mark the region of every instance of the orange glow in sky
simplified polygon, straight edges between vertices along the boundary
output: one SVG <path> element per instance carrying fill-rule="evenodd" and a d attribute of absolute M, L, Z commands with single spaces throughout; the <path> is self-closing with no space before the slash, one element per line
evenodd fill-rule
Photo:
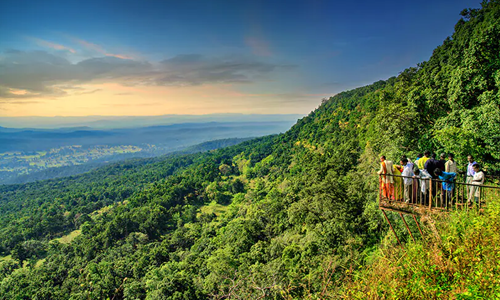
<path fill-rule="evenodd" d="M 70 90 L 66 96 L 49 98 L 30 97 L 29 99 L 14 99 L 0 102 L 0 116 L 75 116 L 98 115 L 135 115 L 139 116 L 173 114 L 195 114 L 193 115 L 216 113 L 278 113 L 282 114 L 295 113 L 301 113 L 314 109 L 320 101 L 321 97 L 327 97 L 327 94 L 306 94 L 298 96 L 305 101 L 289 102 L 290 98 L 295 96 L 275 94 L 246 94 L 232 89 L 231 84 L 211 85 L 204 85 L 191 87 L 137 86 L 126 86 L 116 83 L 103 83 L 78 86 L 83 90 Z M 28 92 L 21 90 L 9 90 L 14 95 L 23 95 Z"/>

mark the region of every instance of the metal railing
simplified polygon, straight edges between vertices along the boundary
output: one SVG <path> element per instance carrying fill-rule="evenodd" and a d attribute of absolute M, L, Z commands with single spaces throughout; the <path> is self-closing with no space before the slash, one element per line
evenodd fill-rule
<path fill-rule="evenodd" d="M 398 208 L 409 206 L 417 207 L 420 209 L 437 209 L 446 210 L 473 207 L 481 208 L 493 197 L 500 197 L 500 187 L 491 185 L 486 180 L 485 184 L 474 184 L 457 181 L 444 181 L 434 178 L 422 179 L 418 176 L 405 176 L 390 174 L 379 174 L 379 202 L 380 206 L 389 207 L 394 206 Z M 392 183 L 384 183 L 388 181 L 392 181 Z M 459 177 L 454 180 L 462 179 Z"/>

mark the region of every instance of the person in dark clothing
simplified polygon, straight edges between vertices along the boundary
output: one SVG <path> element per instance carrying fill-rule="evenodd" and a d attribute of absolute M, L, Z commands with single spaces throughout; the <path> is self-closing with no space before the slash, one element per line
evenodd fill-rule
<path fill-rule="evenodd" d="M 439 180 L 439 176 L 435 174 L 435 170 L 438 168 L 438 164 L 439 162 L 436 158 L 436 154 L 432 152 L 431 158 L 426 161 L 424 168 L 432 177 L 430 189 L 432 191 L 431 193 L 433 200 L 437 193 L 437 192 L 440 188 L 440 184 L 436 181 L 434 180 Z"/>
<path fill-rule="evenodd" d="M 436 158 L 436 154 L 434 153 L 432 153 L 431 158 L 427 160 L 424 166 L 424 168 L 433 178 L 434 179 L 438 179 L 438 177 L 434 172 L 437 167 L 438 169 L 439 163 L 438 159 L 437 161 Z M 443 168 L 444 170 L 444 166 L 443 164 Z"/>
<path fill-rule="evenodd" d="M 445 153 L 441 153 L 440 156 L 440 160 L 438 161 L 437 168 L 439 168 L 441 170 L 445 170 L 446 159 L 446 155 Z"/>

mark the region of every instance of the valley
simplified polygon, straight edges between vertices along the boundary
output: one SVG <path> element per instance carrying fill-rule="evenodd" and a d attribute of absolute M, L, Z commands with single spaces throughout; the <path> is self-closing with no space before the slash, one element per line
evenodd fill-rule
<path fill-rule="evenodd" d="M 98 130 L 86 127 L 49 129 L 21 129 L 0 127 L 0 151 L 5 151 L 0 153 L 0 183 L 21 183 L 36 180 L 53 178 L 73 175 L 85 172 L 108 163 L 133 158 L 153 157 L 181 151 L 196 151 L 188 149 L 203 143 L 211 143 L 206 145 L 210 150 L 220 147 L 232 145 L 252 137 L 284 132 L 293 124 L 289 121 L 270 121 L 265 122 L 185 123 L 160 126 Z"/>
<path fill-rule="evenodd" d="M 84 148 L 80 145 L 72 145 L 59 148 L 53 148 L 46 151 L 26 152 L 10 152 L 0 153 L 0 172 L 14 173 L 18 175 L 28 174 L 32 172 L 40 171 L 49 168 L 55 168 L 65 166 L 81 165 L 82 164 L 115 155 L 140 152 L 145 151 L 150 147 L 155 147 L 148 145 L 144 148 L 130 145 L 116 146 L 95 146 Z"/>

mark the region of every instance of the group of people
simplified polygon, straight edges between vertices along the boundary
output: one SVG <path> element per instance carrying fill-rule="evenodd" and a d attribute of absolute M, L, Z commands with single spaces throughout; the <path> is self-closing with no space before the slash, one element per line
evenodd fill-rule
<path fill-rule="evenodd" d="M 426 150 L 423 154 L 419 154 L 413 163 L 407 156 L 401 157 L 399 165 L 394 164 L 384 156 L 380 157 L 381 167 L 378 172 L 380 179 L 380 193 L 386 198 L 392 200 L 403 200 L 408 203 L 417 197 L 421 193 L 421 201 L 428 203 L 430 192 L 434 198 L 438 191 L 437 186 L 432 189 L 429 188 L 432 183 L 432 179 L 441 180 L 440 191 L 440 196 L 442 201 L 451 202 L 455 193 L 455 184 L 459 170 L 453 154 L 448 154 L 448 160 L 446 160 L 446 154 L 442 153 L 437 160 L 436 154 Z M 465 183 L 467 184 L 468 204 L 472 206 L 472 201 L 477 203 L 480 199 L 480 187 L 484 182 L 485 176 L 479 164 L 469 154 Z"/>

